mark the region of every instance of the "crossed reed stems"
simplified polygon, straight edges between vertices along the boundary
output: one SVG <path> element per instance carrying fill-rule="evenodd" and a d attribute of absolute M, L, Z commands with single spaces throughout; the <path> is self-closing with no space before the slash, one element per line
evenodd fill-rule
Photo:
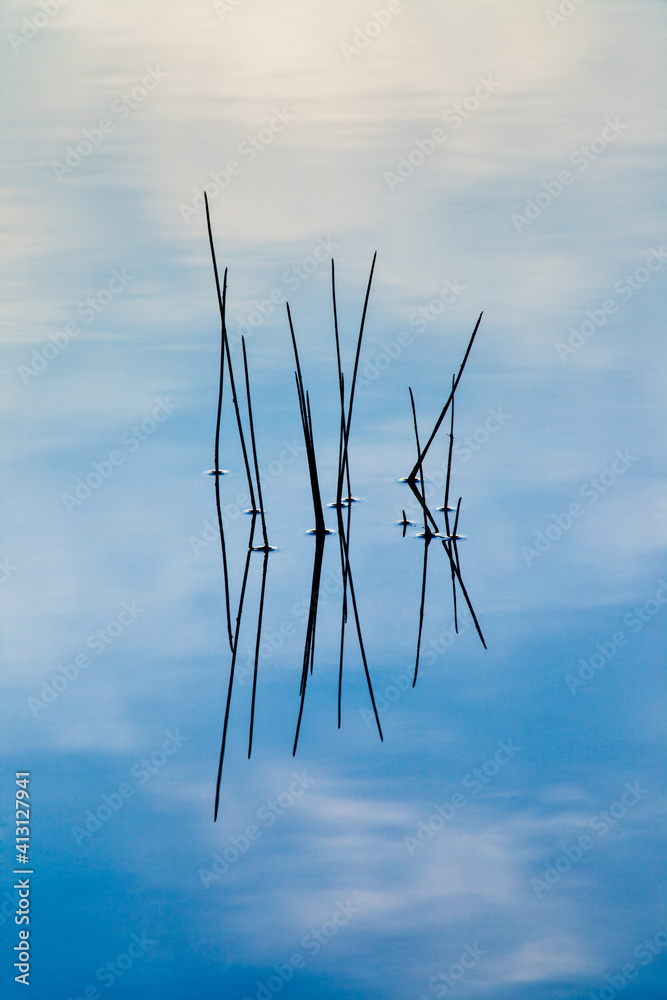
<path fill-rule="evenodd" d="M 253 552 L 263 553 L 255 648 L 248 744 L 248 758 L 252 752 L 261 639 L 269 556 L 274 549 L 269 543 L 262 493 L 245 338 L 241 337 L 245 394 L 245 422 L 249 431 L 250 455 L 235 380 L 226 322 L 227 268 L 221 286 L 211 226 L 208 199 L 205 193 L 206 223 L 221 324 L 219 382 L 214 451 L 215 497 L 223 568 L 226 627 L 231 659 L 215 794 L 214 820 L 219 814 L 221 783 L 241 626 Z M 419 622 L 413 686 L 417 680 L 423 627 L 429 547 L 434 538 L 440 539 L 450 564 L 456 628 L 458 632 L 457 583 L 485 649 L 486 645 L 461 575 L 457 533 L 461 503 L 460 497 L 455 509 L 449 506 L 452 455 L 454 436 L 454 395 L 460 381 L 482 318 L 480 313 L 449 396 L 423 449 L 420 442 L 414 393 L 409 389 L 417 454 L 415 465 L 406 480 L 423 513 L 424 555 Z M 342 366 L 336 292 L 334 260 L 331 264 L 331 286 L 340 406 L 336 501 L 328 506 L 335 508 L 343 591 L 341 613 L 338 677 L 337 720 L 341 729 L 344 654 L 348 613 L 351 604 L 362 663 L 379 736 L 383 740 L 363 636 L 350 559 L 351 513 L 356 498 L 352 496 L 349 449 L 353 409 L 362 342 L 377 255 L 373 255 L 357 339 L 352 376 L 348 393 Z M 231 589 L 220 490 L 220 443 L 225 381 L 229 386 L 248 487 L 251 519 L 245 563 L 235 618 L 232 614 Z M 295 381 L 308 467 L 315 526 L 310 532 L 315 538 L 312 580 L 299 689 L 300 700 L 292 753 L 296 754 L 304 711 L 307 683 L 314 670 L 316 631 L 325 540 L 332 531 L 326 528 L 317 464 L 310 395 L 305 388 L 291 310 L 287 302 L 287 316 L 295 362 Z M 445 530 L 444 537 L 426 501 L 423 462 L 450 408 L 451 412 L 444 508 Z M 262 544 L 254 544 L 258 518 L 261 526 Z M 403 536 L 409 522 L 403 510 Z M 449 514 L 456 511 L 452 528 Z"/>

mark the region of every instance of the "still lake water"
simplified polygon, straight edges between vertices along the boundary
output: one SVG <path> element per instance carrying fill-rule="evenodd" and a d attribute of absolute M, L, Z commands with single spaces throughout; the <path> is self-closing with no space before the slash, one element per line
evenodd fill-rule
<path fill-rule="evenodd" d="M 664 4 L 613 0 L 266 0 L 4 5 L 2 560 L 4 802 L 11 802 L 15 770 L 30 770 L 32 859 L 31 982 L 38 998 L 121 997 L 580 999 L 607 994 L 625 976 L 641 1000 L 661 998 L 667 981 L 660 819 L 666 792 L 658 761 L 664 756 Z M 245 759 L 261 555 L 252 558 L 218 823 L 213 798 L 229 666 L 212 468 L 220 334 L 201 192 L 208 191 L 220 265 L 228 267 L 228 324 L 238 382 L 246 334 L 270 554 L 252 760 Z M 288 297 L 309 389 L 323 501 L 335 500 L 339 416 L 328 260 L 336 269 L 343 366 L 348 379 L 373 251 L 378 254 L 360 363 L 349 456 L 354 504 L 350 556 L 385 743 L 378 742 L 355 637 L 349 625 L 341 725 L 336 731 L 340 597 L 338 538 L 326 541 L 313 675 L 296 760 L 291 757 L 315 541 L 304 532 L 314 524 L 285 307 Z M 483 650 L 465 614 L 455 637 L 449 568 L 431 546 L 419 682 L 412 688 L 424 547 L 406 486 L 415 457 L 408 385 L 414 392 L 424 438 L 431 431 L 480 311 L 485 310 L 457 398 L 452 498 L 461 497 L 461 568 L 489 650 Z M 230 472 L 221 482 L 234 601 L 241 585 L 249 525 L 242 459 L 226 397 L 220 465 Z M 2 909 L 2 977 L 10 997 L 17 929 L 10 904 Z M 447 456 L 446 427 L 425 463 L 438 506 Z M 1 896 L 9 904 L 13 876 L 9 841 Z M 416 522 L 403 539 L 402 509 Z"/>

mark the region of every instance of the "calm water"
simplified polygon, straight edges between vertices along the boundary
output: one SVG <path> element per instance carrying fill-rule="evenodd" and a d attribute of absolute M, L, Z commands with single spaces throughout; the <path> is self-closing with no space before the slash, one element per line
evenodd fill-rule
<path fill-rule="evenodd" d="M 227 998 L 471 998 L 545 1000 L 606 996 L 628 976 L 628 996 L 658 1000 L 667 981 L 659 824 L 666 797 L 658 762 L 664 749 L 664 397 L 662 311 L 667 255 L 659 184 L 665 169 L 658 82 L 664 78 L 664 4 L 589 0 L 562 14 L 545 0 L 362 3 L 325 0 L 56 4 L 10 3 L 3 8 L 4 141 L 3 565 L 4 803 L 9 803 L 2 915 L 2 981 L 14 996 L 13 773 L 31 771 L 31 983 L 39 1000 L 100 995 Z M 219 260 L 228 270 L 228 323 L 239 386 L 245 334 L 270 544 L 252 759 L 246 753 L 262 556 L 252 556 L 217 823 L 212 803 L 230 663 L 212 469 L 220 330 L 201 197 L 207 188 Z M 377 250 L 349 447 L 353 513 L 350 558 L 385 743 L 376 736 L 353 623 L 348 624 L 341 732 L 336 722 L 341 586 L 337 535 L 326 540 L 315 658 L 296 759 L 291 759 L 315 541 L 305 533 L 314 523 L 284 301 L 289 298 L 311 402 L 323 503 L 335 501 L 339 411 L 328 261 L 335 256 L 344 372 L 350 380 L 368 269 Z M 484 651 L 464 610 L 454 634 L 450 572 L 439 541 L 430 547 L 419 680 L 412 690 L 424 545 L 405 478 L 416 459 L 407 386 L 413 387 L 423 439 L 435 424 L 480 310 L 485 315 L 457 395 L 452 502 L 462 496 L 460 566 L 489 648 Z M 233 604 L 238 600 L 250 524 L 243 463 L 226 397 L 220 463 Z M 448 442 L 444 426 L 425 463 L 433 509 L 442 504 Z M 401 509 L 416 523 L 402 538 Z"/>

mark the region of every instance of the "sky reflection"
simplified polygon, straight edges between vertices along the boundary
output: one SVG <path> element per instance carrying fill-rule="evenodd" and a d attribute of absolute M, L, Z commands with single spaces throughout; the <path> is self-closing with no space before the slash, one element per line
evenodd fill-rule
<path fill-rule="evenodd" d="M 659 1000 L 667 983 L 659 828 L 666 800 L 657 752 L 664 747 L 664 354 L 660 324 L 667 256 L 658 188 L 665 170 L 657 80 L 664 80 L 664 4 L 589 1 L 550 25 L 547 0 L 402 1 L 376 35 L 361 0 L 255 0 L 192 6 L 93 2 L 60 6 L 45 24 L 29 1 L 4 7 L 3 292 L 3 501 L 2 505 L 3 751 L 11 789 L 15 770 L 32 771 L 34 884 L 32 984 L 42 1000 L 67 1000 L 107 986 L 96 973 L 143 935 L 150 943 L 114 987 L 119 997 L 259 997 L 435 998 L 450 975 L 452 994 L 494 1000 L 590 1000 L 634 962 L 628 996 Z M 228 267 L 227 329 L 238 378 L 245 336 L 271 557 L 264 603 L 252 759 L 246 760 L 256 634 L 250 618 L 241 631 L 218 824 L 212 808 L 230 659 L 214 490 L 219 481 L 233 593 L 238 599 L 247 547 L 249 497 L 231 409 L 223 409 L 219 478 L 212 475 L 219 364 L 219 320 L 202 203 L 207 188 L 220 267 Z M 337 700 L 342 589 L 338 538 L 323 545 L 314 666 L 295 759 L 291 757 L 311 586 L 313 511 L 285 303 L 290 302 L 309 399 L 326 528 L 335 532 L 340 405 L 329 262 L 334 255 L 343 371 L 351 374 L 370 261 L 378 253 L 361 353 L 349 452 L 352 495 L 350 559 L 384 742 L 378 740 L 359 648 L 347 642 L 340 733 Z M 434 426 L 480 311 L 481 331 L 457 394 L 450 502 L 461 496 L 464 576 L 489 649 L 484 650 L 462 605 L 454 631 L 450 566 L 443 552 L 429 561 L 418 685 L 412 686 L 421 597 L 423 516 L 404 482 L 416 459 L 408 385 L 414 388 L 422 434 Z M 444 433 L 424 463 L 425 486 L 432 510 L 443 504 L 448 442 Z M 12 952 L 16 929 L 2 909 L 2 974 L 13 997 Z M 103 822 L 98 812 L 123 784 L 133 791 Z M 137 614 L 116 636 L 107 632 L 128 604 Z M 262 581 L 252 574 L 245 601 L 257 609 Z M 462 978 L 455 967 L 466 948 L 477 949 Z M 99 629 L 114 641 L 93 649 Z M 65 672 L 84 653 L 89 666 Z"/>

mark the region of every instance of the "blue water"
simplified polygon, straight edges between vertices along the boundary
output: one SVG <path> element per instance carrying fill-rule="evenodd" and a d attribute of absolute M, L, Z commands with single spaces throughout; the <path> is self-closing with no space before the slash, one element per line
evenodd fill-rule
<path fill-rule="evenodd" d="M 0 977 L 7 996 L 22 995 L 14 977 L 14 772 L 31 772 L 31 985 L 38 1000 L 120 997 L 335 998 L 581 1000 L 618 993 L 657 1000 L 667 984 L 663 859 L 665 602 L 663 302 L 667 255 L 660 185 L 665 168 L 659 81 L 664 80 L 664 5 L 646 0 L 553 5 L 519 0 L 384 3 L 242 0 L 232 3 L 57 4 L 13 3 L 4 6 L 4 268 L 1 601 L 3 617 L 3 860 Z M 201 199 L 207 187 L 219 261 L 228 271 L 228 323 L 239 390 L 245 334 L 270 545 L 252 759 L 247 744 L 262 555 L 252 556 L 217 824 L 212 807 L 230 662 L 212 469 L 219 358 L 219 323 Z M 377 252 L 349 445 L 353 506 L 350 560 L 385 742 L 377 738 L 352 619 L 347 632 L 341 732 L 336 721 L 341 588 L 338 535 L 326 538 L 315 656 L 296 759 L 292 752 L 314 548 L 313 516 L 284 301 L 289 299 L 309 391 L 326 524 L 334 530 L 339 419 L 329 262 L 335 256 L 343 364 L 348 386 L 372 253 Z M 416 458 L 407 386 L 414 391 L 422 439 L 436 422 L 480 311 L 483 320 L 457 395 L 451 502 L 461 497 L 461 569 L 489 649 L 483 650 L 465 609 L 454 632 L 450 571 L 438 539 L 430 547 L 419 679 L 412 689 L 422 576 L 423 524 L 404 482 Z M 243 463 L 226 395 L 220 465 L 234 614 L 250 529 Z M 443 506 L 449 427 L 444 426 L 424 465 L 430 505 Z M 402 538 L 402 509 L 414 523 Z"/>

